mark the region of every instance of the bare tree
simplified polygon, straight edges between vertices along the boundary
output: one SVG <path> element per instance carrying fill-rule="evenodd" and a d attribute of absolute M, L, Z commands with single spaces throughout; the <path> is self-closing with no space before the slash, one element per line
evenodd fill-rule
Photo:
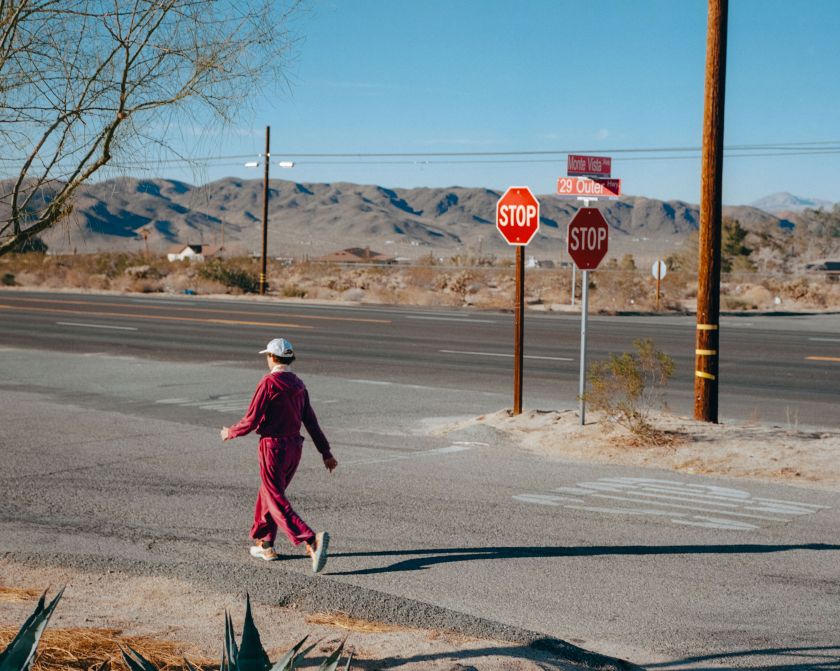
<path fill-rule="evenodd" d="M 73 192 L 99 170 L 121 156 L 141 157 L 156 149 L 169 148 L 168 135 L 184 122 L 198 126 L 232 122 L 263 84 L 283 80 L 287 56 L 294 42 L 288 24 L 300 6 L 297 0 L 0 0 L 0 173 L 11 176 L 0 183 L 0 254 L 17 249 L 62 219 L 71 209 Z"/>

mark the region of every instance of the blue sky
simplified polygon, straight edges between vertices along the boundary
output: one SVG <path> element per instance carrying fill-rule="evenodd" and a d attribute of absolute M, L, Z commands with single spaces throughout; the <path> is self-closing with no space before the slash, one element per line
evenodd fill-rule
<path fill-rule="evenodd" d="M 681 149 L 701 147 L 707 0 L 525 0 L 518 2 L 488 0 L 314 0 L 292 26 L 300 39 L 289 67 L 289 86 L 267 87 L 268 96 L 254 96 L 254 110 L 223 135 L 199 136 L 185 154 L 197 156 L 258 154 L 263 148 L 264 126 L 271 125 L 273 160 L 296 160 L 293 170 L 272 169 L 272 176 L 304 182 L 347 181 L 397 187 L 440 186 L 477 186 L 501 189 L 509 185 L 526 185 L 541 194 L 552 193 L 566 166 L 564 154 L 496 157 L 315 158 L 301 154 L 447 152 L 582 151 L 613 156 L 613 176 L 622 178 L 624 194 L 699 202 L 700 154 Z M 748 151 L 782 156 L 738 156 L 730 150 L 724 170 L 724 203 L 743 204 L 780 190 L 840 202 L 840 0 L 730 0 L 725 139 L 726 146 L 833 142 L 834 153 L 795 155 L 791 149 Z M 221 161 L 198 172 L 168 167 L 162 175 L 197 183 L 227 176 L 259 178 L 262 172 L 245 169 L 239 160 Z M 650 154 L 617 150 L 672 149 Z"/>

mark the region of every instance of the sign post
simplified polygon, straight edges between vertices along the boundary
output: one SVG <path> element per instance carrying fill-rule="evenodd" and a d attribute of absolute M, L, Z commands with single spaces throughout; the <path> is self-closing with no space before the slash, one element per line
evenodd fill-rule
<path fill-rule="evenodd" d="M 496 224 L 497 228 L 508 244 L 517 247 L 515 276 L 516 280 L 514 314 L 514 390 L 513 415 L 520 415 L 522 410 L 524 317 L 524 257 L 525 247 L 539 230 L 539 203 L 528 187 L 509 187 L 498 201 L 496 208 Z"/>
<path fill-rule="evenodd" d="M 661 280 L 666 276 L 667 270 L 666 264 L 659 258 L 652 266 L 652 274 L 656 281 L 656 306 L 655 308 L 657 312 L 659 311 L 660 301 L 660 292 Z"/>
<path fill-rule="evenodd" d="M 586 341 L 588 314 L 588 271 L 596 268 L 607 253 L 608 247 L 609 227 L 601 212 L 597 208 L 584 207 L 579 210 L 569 223 L 567 235 L 568 251 L 576 266 L 582 270 L 582 292 L 579 397 L 580 407 L 580 426 L 585 424 Z"/>

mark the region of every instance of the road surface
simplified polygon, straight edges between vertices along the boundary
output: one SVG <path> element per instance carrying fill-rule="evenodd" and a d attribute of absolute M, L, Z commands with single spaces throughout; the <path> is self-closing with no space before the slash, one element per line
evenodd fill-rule
<path fill-rule="evenodd" d="M 836 624 L 840 619 L 840 495 L 833 491 L 677 474 L 650 469 L 563 463 L 522 453 L 486 427 L 442 436 L 433 431 L 438 424 L 510 406 L 509 358 L 509 314 L 277 305 L 259 302 L 5 293 L 0 294 L 0 320 L 0 441 L 4 457 L 0 547 L 12 559 L 175 575 L 276 600 L 406 622 L 459 628 L 479 634 L 527 630 L 656 669 L 743 668 L 811 668 L 840 660 Z M 256 351 L 277 334 L 290 338 L 299 351 L 298 373 L 304 377 L 341 465 L 329 476 L 310 445 L 289 495 L 311 525 L 332 530 L 334 552 L 324 576 L 311 578 L 303 555 L 281 545 L 284 561 L 265 565 L 247 557 L 246 538 L 257 481 L 253 439 L 221 444 L 217 428 L 240 417 L 265 364 Z M 817 405 L 837 414 L 836 369 L 810 356 L 834 357 L 831 318 L 807 317 L 793 323 L 757 319 L 724 329 L 743 362 L 726 364 L 724 378 L 739 381 L 735 416 L 750 416 L 754 407 L 798 408 Z M 526 331 L 528 360 L 525 401 L 549 408 L 574 403 L 576 319 L 528 316 Z M 690 320 L 671 318 L 595 319 L 592 355 L 626 349 L 626 342 L 647 334 L 678 359 L 681 347 L 693 348 Z M 795 391 L 773 392 L 774 372 L 797 380 Z M 676 379 L 673 406 L 691 398 L 687 381 Z"/>

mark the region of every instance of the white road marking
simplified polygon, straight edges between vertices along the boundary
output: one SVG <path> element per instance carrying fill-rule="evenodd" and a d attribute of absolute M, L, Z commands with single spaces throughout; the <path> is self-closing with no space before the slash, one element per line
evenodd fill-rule
<path fill-rule="evenodd" d="M 215 398 L 198 399 L 180 398 L 182 397 L 158 399 L 154 402 L 158 404 L 178 405 L 184 407 L 196 407 L 200 409 L 227 413 L 231 412 L 244 413 L 247 409 L 251 399 L 251 395 L 236 394 L 220 396 Z"/>
<path fill-rule="evenodd" d="M 397 383 L 396 382 L 376 380 L 360 379 L 351 379 L 347 381 L 363 384 L 367 384 L 381 386 L 398 386 L 403 388 L 433 391 L 440 391 L 440 388 L 436 387 L 421 385 Z"/>
<path fill-rule="evenodd" d="M 453 322 L 484 324 L 493 324 L 498 323 L 494 320 L 466 318 L 464 318 L 429 316 L 414 316 L 408 315 L 406 319 L 442 321 Z"/>
<path fill-rule="evenodd" d="M 464 351 L 443 349 L 438 351 L 444 353 L 468 355 L 494 357 L 513 358 L 514 354 L 504 353 L 495 353 L 471 351 Z M 535 355 L 525 355 L 524 359 L 561 361 L 574 361 L 574 359 L 565 357 L 537 356 Z"/>
<path fill-rule="evenodd" d="M 579 483 L 572 486 L 561 486 L 554 489 L 560 494 L 527 493 L 515 495 L 513 499 L 523 503 L 554 506 L 599 513 L 649 516 L 667 518 L 674 524 L 737 531 L 757 530 L 757 525 L 744 520 L 758 520 L 784 523 L 828 508 L 822 505 L 752 496 L 748 491 L 714 485 L 703 485 L 673 480 L 626 477 L 614 477 Z M 588 504 L 596 500 L 613 501 L 615 507 Z"/>
<path fill-rule="evenodd" d="M 57 325 L 62 325 L 82 327 L 93 328 L 106 329 L 119 330 L 132 331 L 136 331 L 139 329 L 136 327 L 126 327 L 86 323 L 64 322 L 56 322 Z"/>
<path fill-rule="evenodd" d="M 347 461 L 342 461 L 342 466 L 357 465 L 364 465 L 381 463 L 434 456 L 457 453 L 473 449 L 469 446 L 459 445 L 449 445 L 451 446 L 436 449 L 410 452 L 405 454 L 393 455 L 386 457 L 376 457 L 372 458 Z"/>
<path fill-rule="evenodd" d="M 808 339 L 809 341 L 822 342 L 833 342 L 840 343 L 840 338 L 833 338 L 813 337 L 809 337 Z"/>

